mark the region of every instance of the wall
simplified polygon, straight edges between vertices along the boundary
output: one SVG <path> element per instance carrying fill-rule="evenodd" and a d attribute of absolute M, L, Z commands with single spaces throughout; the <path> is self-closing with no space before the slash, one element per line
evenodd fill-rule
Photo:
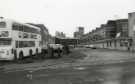
<path fill-rule="evenodd" d="M 130 38 L 126 38 L 124 39 L 113 39 L 105 40 L 101 42 L 96 42 L 92 44 L 94 45 L 98 48 L 104 48 L 111 49 L 124 50 L 128 50 L 130 46 L 130 51 L 131 49 L 132 45 L 131 47 L 132 41 Z"/>
<path fill-rule="evenodd" d="M 129 13 L 128 18 L 128 23 L 129 31 L 129 35 L 130 37 L 134 37 L 133 28 L 135 24 L 135 12 L 133 13 Z"/>

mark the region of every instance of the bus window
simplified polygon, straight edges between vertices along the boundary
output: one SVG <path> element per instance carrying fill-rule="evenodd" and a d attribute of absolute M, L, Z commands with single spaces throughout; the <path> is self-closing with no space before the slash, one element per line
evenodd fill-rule
<path fill-rule="evenodd" d="M 28 38 L 29 36 L 29 34 L 27 33 L 23 33 L 23 38 Z"/>
<path fill-rule="evenodd" d="M 19 48 L 30 47 L 35 47 L 35 42 L 33 41 L 19 41 Z"/>
<path fill-rule="evenodd" d="M 19 28 L 18 25 L 14 23 L 12 26 L 13 31 L 14 30 L 18 30 L 19 32 Z"/>
<path fill-rule="evenodd" d="M 0 37 L 8 37 L 9 36 L 9 32 L 7 31 L 0 31 Z"/>
<path fill-rule="evenodd" d="M 9 45 L 11 45 L 11 40 L 0 40 L 0 46 Z"/>
<path fill-rule="evenodd" d="M 31 34 L 31 38 L 33 39 L 37 39 L 37 35 L 35 34 Z"/>
<path fill-rule="evenodd" d="M 23 31 L 23 26 L 20 24 L 15 23 L 12 25 L 12 29 L 15 30 L 19 31 Z"/>
<path fill-rule="evenodd" d="M 40 31 L 37 29 L 24 25 L 18 23 L 14 23 L 12 26 L 13 31 L 14 30 L 21 31 L 25 32 L 30 33 L 40 34 Z"/>
<path fill-rule="evenodd" d="M 19 31 L 23 31 L 23 26 L 19 24 Z"/>
<path fill-rule="evenodd" d="M 6 28 L 6 23 L 4 22 L 0 22 L 0 28 Z"/>

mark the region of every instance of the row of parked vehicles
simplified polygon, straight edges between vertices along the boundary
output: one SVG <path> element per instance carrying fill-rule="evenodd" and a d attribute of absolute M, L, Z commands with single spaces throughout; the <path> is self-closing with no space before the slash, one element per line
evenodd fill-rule
<path fill-rule="evenodd" d="M 86 48 L 97 49 L 97 46 L 91 44 L 89 45 L 78 45 L 78 47 L 82 47 Z"/>
<path fill-rule="evenodd" d="M 95 49 L 98 48 L 94 45 L 84 45 L 84 47 L 89 48 Z"/>

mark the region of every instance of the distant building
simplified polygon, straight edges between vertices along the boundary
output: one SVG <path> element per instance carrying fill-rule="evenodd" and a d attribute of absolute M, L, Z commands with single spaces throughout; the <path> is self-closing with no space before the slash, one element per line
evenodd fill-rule
<path fill-rule="evenodd" d="M 55 44 L 70 45 L 74 45 L 74 46 L 78 44 L 78 39 L 72 38 L 59 38 L 55 37 Z"/>
<path fill-rule="evenodd" d="M 74 32 L 74 38 L 76 38 L 80 39 L 84 34 L 84 27 L 78 27 L 78 30 Z"/>
<path fill-rule="evenodd" d="M 79 38 L 79 43 L 82 44 L 88 45 L 91 44 L 97 46 L 95 47 L 104 48 L 113 49 L 128 50 L 135 50 L 135 12 L 131 13 L 128 14 L 128 19 L 122 19 L 112 20 L 108 20 L 106 24 L 103 24 L 99 27 L 98 27 L 95 29 L 86 34 L 84 34 L 81 38 L 80 40 Z"/>
<path fill-rule="evenodd" d="M 120 37 L 128 37 L 128 19 L 120 19 L 116 20 L 116 30 L 117 32 L 116 31 L 117 34 L 120 33 Z"/>
<path fill-rule="evenodd" d="M 108 39 L 117 37 L 116 36 L 116 21 L 110 20 L 109 20 L 105 26 L 105 31 L 107 40 Z"/>
<path fill-rule="evenodd" d="M 79 32 L 74 32 L 74 38 L 76 38 L 80 39 L 82 36 L 83 35 Z"/>
<path fill-rule="evenodd" d="M 110 20 L 106 23 L 108 24 L 102 24 L 100 28 L 99 29 L 95 29 L 97 30 L 97 34 L 100 35 L 105 39 L 106 37 L 106 39 L 115 38 L 119 32 L 121 38 L 122 37 L 128 37 L 128 19 L 119 19 L 117 20 Z"/>
<path fill-rule="evenodd" d="M 74 38 L 77 38 L 81 36 L 77 36 L 80 34 L 77 32 L 78 31 L 74 32 Z"/>
<path fill-rule="evenodd" d="M 129 13 L 128 16 L 128 28 L 129 28 L 128 32 L 129 30 L 128 34 L 129 32 L 129 37 L 133 38 L 132 39 L 132 42 L 134 42 L 130 45 L 132 45 L 133 50 L 135 50 L 135 12 L 131 13 Z"/>
<path fill-rule="evenodd" d="M 108 39 L 113 38 L 115 38 L 116 34 L 116 21 L 110 20 L 106 23 L 108 24 L 103 24 L 99 27 L 98 27 L 94 30 L 93 30 L 90 32 L 86 34 L 85 34 L 81 37 L 81 41 L 82 43 L 86 43 L 86 44 L 100 40 Z"/>
<path fill-rule="evenodd" d="M 66 37 L 65 33 L 57 31 L 56 30 L 55 37 L 62 38 L 66 38 Z"/>
<path fill-rule="evenodd" d="M 129 33 L 129 37 L 131 37 L 135 38 L 135 12 L 131 13 L 129 13 L 128 16 L 128 21 Z"/>
<path fill-rule="evenodd" d="M 104 27 L 100 26 L 102 27 L 98 27 L 90 33 L 93 33 L 91 34 L 93 38 L 93 39 L 97 40 L 101 40 L 105 38 L 105 32 L 104 34 L 105 30 Z"/>
<path fill-rule="evenodd" d="M 106 31 L 105 26 L 107 25 L 103 24 L 100 26 L 100 37 L 101 35 L 104 40 L 107 36 L 106 35 Z"/>
<path fill-rule="evenodd" d="M 78 27 L 78 31 L 82 36 L 84 33 L 84 27 Z"/>

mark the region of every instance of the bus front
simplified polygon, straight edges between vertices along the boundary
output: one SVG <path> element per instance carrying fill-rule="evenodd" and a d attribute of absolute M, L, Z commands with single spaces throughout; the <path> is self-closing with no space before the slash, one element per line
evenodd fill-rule
<path fill-rule="evenodd" d="M 5 21 L 0 21 L 0 60 L 12 60 L 13 58 L 13 52 L 11 44 L 12 41 L 11 36 L 11 30 L 9 26 L 8 28 L 8 23 Z"/>

